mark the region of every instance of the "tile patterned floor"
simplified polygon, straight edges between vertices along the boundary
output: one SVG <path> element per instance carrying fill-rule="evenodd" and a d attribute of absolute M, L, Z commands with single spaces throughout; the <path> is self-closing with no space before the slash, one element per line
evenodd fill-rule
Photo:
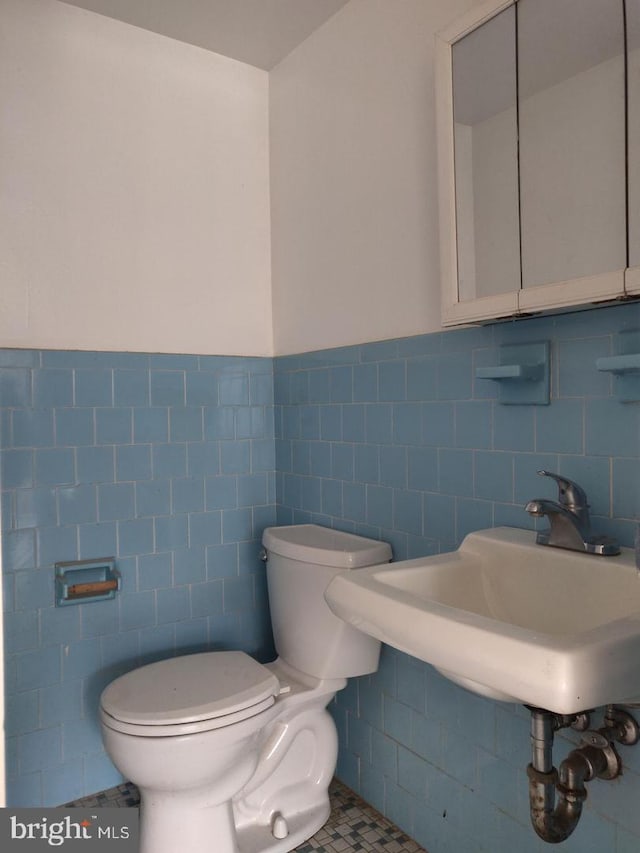
<path fill-rule="evenodd" d="M 297 853 L 426 853 L 426 851 L 348 788 L 335 779 L 330 786 L 331 814 L 327 823 L 316 835 L 296 848 Z M 68 803 L 67 806 L 98 807 L 133 807 L 139 804 L 138 790 L 132 784 L 124 784 L 98 794 Z"/>
<path fill-rule="evenodd" d="M 66 803 L 61 807 L 81 807 L 87 809 L 101 807 L 138 807 L 140 800 L 139 793 L 135 785 L 129 783 L 125 783 L 118 786 L 99 793 Z"/>

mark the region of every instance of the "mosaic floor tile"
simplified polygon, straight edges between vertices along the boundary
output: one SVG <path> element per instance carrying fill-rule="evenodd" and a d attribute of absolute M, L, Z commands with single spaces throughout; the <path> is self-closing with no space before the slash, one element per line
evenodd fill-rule
<path fill-rule="evenodd" d="M 128 783 L 124 783 L 118 786 L 99 793 L 66 803 L 63 807 L 80 807 L 84 808 L 107 807 L 135 807 L 139 805 L 140 799 L 138 790 L 135 785 Z"/>
<path fill-rule="evenodd" d="M 314 836 L 295 849 L 297 853 L 427 853 L 424 849 L 348 788 L 334 779 L 330 787 L 331 813 L 329 820 Z M 67 803 L 66 807 L 98 807 L 102 806 L 119 807 L 133 807 L 139 805 L 139 793 L 134 785 L 126 783 L 95 795 Z"/>

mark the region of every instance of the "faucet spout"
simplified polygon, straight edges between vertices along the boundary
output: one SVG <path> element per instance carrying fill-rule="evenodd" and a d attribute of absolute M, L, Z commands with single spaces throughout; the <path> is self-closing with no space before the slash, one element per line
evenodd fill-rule
<path fill-rule="evenodd" d="M 558 483 L 559 498 L 557 502 L 543 498 L 537 498 L 529 501 L 525 506 L 525 510 L 535 518 L 547 517 L 549 521 L 549 530 L 538 532 L 536 540 L 539 544 L 602 555 L 614 555 L 620 552 L 617 542 L 608 536 L 592 536 L 588 501 L 585 493 L 580 486 L 567 478 L 545 471 L 538 471 L 541 476 L 550 477 Z"/>
<path fill-rule="evenodd" d="M 588 531 L 584 529 L 581 519 L 571 511 L 554 501 L 539 498 L 529 501 L 524 508 L 529 514 L 535 517 L 545 517 L 549 519 L 550 526 L 548 531 L 537 533 L 537 543 L 541 544 L 581 551 L 585 550 L 585 541 L 588 537 Z"/>

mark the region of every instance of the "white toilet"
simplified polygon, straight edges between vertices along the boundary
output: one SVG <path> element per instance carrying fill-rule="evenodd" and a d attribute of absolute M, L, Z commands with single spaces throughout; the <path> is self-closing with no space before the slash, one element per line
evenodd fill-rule
<path fill-rule="evenodd" d="M 116 679 L 102 692 L 100 714 L 104 747 L 122 774 L 141 789 L 141 853 L 277 853 L 291 850 L 316 832 L 329 816 L 328 786 L 334 772 L 337 755 L 337 733 L 326 706 L 348 678 L 377 670 L 380 643 L 352 628 L 333 615 L 324 601 L 324 591 L 336 572 L 390 561 L 389 544 L 313 525 L 266 528 L 263 537 L 273 632 L 278 659 L 263 666 L 241 651 L 201 653 L 168 659 L 139 668 Z"/>

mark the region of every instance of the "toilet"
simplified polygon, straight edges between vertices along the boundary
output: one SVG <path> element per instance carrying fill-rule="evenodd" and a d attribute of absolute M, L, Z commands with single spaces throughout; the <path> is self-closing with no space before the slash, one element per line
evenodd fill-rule
<path fill-rule="evenodd" d="M 333 616 L 325 602 L 323 593 L 335 573 L 390 561 L 391 549 L 386 543 L 310 524 L 266 528 L 262 539 L 277 660 L 264 666 L 242 651 L 205 652 L 162 660 L 121 675 L 103 691 L 100 702 L 100 722 L 106 751 L 123 776 L 138 786 L 141 796 L 141 853 L 278 853 L 291 850 L 318 831 L 330 814 L 328 787 L 336 767 L 338 734 L 326 706 L 351 677 L 376 671 L 381 644 Z"/>

